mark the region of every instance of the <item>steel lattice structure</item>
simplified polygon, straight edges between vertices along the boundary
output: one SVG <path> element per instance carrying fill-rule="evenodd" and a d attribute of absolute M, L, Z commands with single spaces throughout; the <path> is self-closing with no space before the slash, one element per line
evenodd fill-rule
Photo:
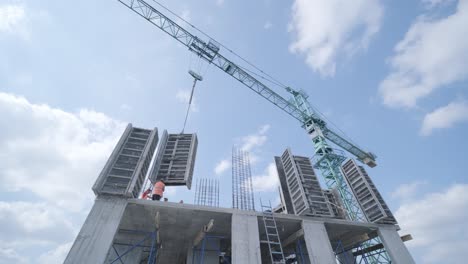
<path fill-rule="evenodd" d="M 364 163 L 371 167 L 376 167 L 375 155 L 362 149 L 352 142 L 331 129 L 315 109 L 311 107 L 304 92 L 295 90 L 289 87 L 285 87 L 286 91 L 294 98 L 287 100 L 260 81 L 242 67 L 220 54 L 220 44 L 206 34 L 207 41 L 200 38 L 175 22 L 143 0 L 117 0 L 139 15 L 178 41 L 199 57 L 212 64 L 238 81 L 300 122 L 302 126 L 311 137 L 315 148 L 316 168 L 320 169 L 322 176 L 326 179 L 326 183 L 329 188 L 337 187 L 346 208 L 349 220 L 366 221 L 365 217 L 344 180 L 340 167 L 345 157 L 340 153 L 335 152 L 328 144 L 327 140 L 332 142 Z M 240 164 L 245 164 L 245 157 L 241 156 L 235 163 L 233 154 L 233 208 L 250 208 L 254 210 L 251 180 L 242 180 L 237 177 L 250 177 L 250 165 L 248 171 Z M 378 252 L 369 260 L 373 263 L 390 263 L 389 258 L 385 252 Z M 374 244 L 376 242 L 370 241 L 364 247 Z"/>
<path fill-rule="evenodd" d="M 219 180 L 213 179 L 201 178 L 203 179 L 197 179 L 196 184 L 194 202 L 194 204 L 198 205 L 215 207 L 219 207 Z"/>
<path fill-rule="evenodd" d="M 244 210 L 255 210 L 253 189 L 249 156 L 248 152 L 247 152 L 233 146 L 232 153 L 232 196 L 233 208 Z"/>
<path fill-rule="evenodd" d="M 324 136 L 320 127 L 313 123 L 308 123 L 304 122 L 304 126 L 308 133 L 311 137 L 314 144 L 315 153 L 314 160 L 314 167 L 320 170 L 322 177 L 324 177 L 327 187 L 330 189 L 336 188 L 340 195 L 347 213 L 348 218 L 353 221 L 368 221 L 356 199 L 346 183 L 340 168 L 346 157 L 343 151 L 334 149 L 328 144 Z M 376 263 L 391 263 L 391 260 L 385 250 L 379 250 L 366 255 L 360 256 L 361 260 L 368 261 L 373 264 Z M 301 92 L 293 92 L 294 102 L 297 107 L 308 113 L 313 113 L 313 110 L 308 101 L 307 96 L 304 92 L 300 91 Z M 364 242 L 362 247 L 367 248 L 373 245 L 381 243 L 379 238 L 377 238 Z"/>

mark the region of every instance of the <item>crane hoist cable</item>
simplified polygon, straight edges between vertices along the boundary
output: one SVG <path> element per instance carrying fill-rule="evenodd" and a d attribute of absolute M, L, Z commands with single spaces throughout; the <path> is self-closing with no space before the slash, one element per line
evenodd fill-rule
<path fill-rule="evenodd" d="M 185 118 L 182 131 L 181 130 L 181 134 L 183 134 L 186 126 L 186 124 L 190 110 L 192 102 L 195 89 L 197 81 L 202 81 L 203 79 L 203 77 L 195 72 L 191 70 L 189 70 L 189 74 L 194 78 L 194 80 L 192 88 L 189 99 L 187 110 L 185 117 Z"/>

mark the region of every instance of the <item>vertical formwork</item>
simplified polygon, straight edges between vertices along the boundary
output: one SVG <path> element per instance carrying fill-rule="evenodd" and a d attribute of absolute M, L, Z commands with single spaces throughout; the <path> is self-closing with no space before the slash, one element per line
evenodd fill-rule
<path fill-rule="evenodd" d="M 113 195 L 119 195 L 136 198 L 141 190 L 150 162 L 158 141 L 158 132 L 156 127 L 152 130 L 132 127 L 132 125 L 128 124 L 121 138 L 117 144 L 92 188 L 96 195 L 106 194 Z"/>
<path fill-rule="evenodd" d="M 191 189 L 192 180 L 196 155 L 198 142 L 197 135 L 195 134 L 168 134 L 166 130 L 164 130 L 158 150 L 156 154 L 150 174 L 150 178 L 151 182 L 163 179 L 168 186 L 186 185 L 188 189 Z"/>
<path fill-rule="evenodd" d="M 286 209 L 286 213 L 290 214 L 294 214 L 294 210 L 291 197 L 287 183 L 284 169 L 281 157 L 275 157 L 275 162 L 279 179 L 280 185 L 280 190 L 282 194 L 281 196 L 282 200 L 282 204 L 283 202 Z"/>
<path fill-rule="evenodd" d="M 363 167 L 358 165 L 353 159 L 349 159 L 340 167 L 350 188 L 363 211 L 367 219 L 371 222 L 386 224 L 397 224 L 396 220 L 374 184 Z"/>
<path fill-rule="evenodd" d="M 340 196 L 337 190 L 336 189 L 333 189 L 329 190 L 323 190 L 324 195 L 325 195 L 334 215 L 334 217 L 341 219 L 346 219 L 346 212 Z"/>
<path fill-rule="evenodd" d="M 282 168 L 277 166 L 278 171 L 284 170 L 284 174 L 288 192 L 284 194 L 285 198 L 289 195 L 293 209 L 293 213 L 297 215 L 305 215 L 327 217 L 333 217 L 334 215 L 330 206 L 321 188 L 309 158 L 300 156 L 296 156 L 292 154 L 290 149 L 288 148 L 281 157 Z M 278 174 L 281 178 L 284 175 Z"/>

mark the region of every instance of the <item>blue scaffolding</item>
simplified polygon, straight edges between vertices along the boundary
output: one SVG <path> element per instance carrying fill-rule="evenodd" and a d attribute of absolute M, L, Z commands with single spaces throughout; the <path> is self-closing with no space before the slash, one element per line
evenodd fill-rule
<path fill-rule="evenodd" d="M 370 252 L 366 252 L 365 248 L 364 243 L 360 243 L 349 248 L 345 249 L 343 245 L 341 240 L 338 240 L 336 247 L 334 251 L 337 258 L 337 261 L 341 264 L 364 264 L 375 263 L 371 259 L 372 256 L 378 256 L 383 252 L 378 250 Z"/>
<path fill-rule="evenodd" d="M 225 237 L 221 236 L 207 235 L 206 234 L 200 244 L 199 248 L 195 247 L 193 249 L 192 259 L 192 263 L 202 264 L 204 263 L 205 253 L 209 247 L 209 245 L 210 241 L 214 241 L 216 240 L 220 241 L 221 239 L 225 239 Z M 219 244 L 216 244 L 214 251 L 218 252 L 218 256 L 223 258 L 224 263 L 230 264 L 230 259 L 223 255 L 220 248 Z"/>
<path fill-rule="evenodd" d="M 113 243 L 112 248 L 117 256 L 118 257 L 110 262 L 112 264 L 116 263 L 125 264 L 123 258 L 125 256 L 135 249 L 138 248 L 148 249 L 149 254 L 147 264 L 156 264 L 157 251 L 158 247 L 157 242 L 157 230 L 150 232 L 151 231 L 129 230 L 124 230 L 126 232 L 145 235 L 145 237 L 137 242 L 133 244 L 119 243 Z M 119 254 L 118 250 L 116 249 L 115 245 L 125 246 L 129 246 L 123 253 Z M 149 240 L 151 241 L 151 246 L 143 244 Z"/>
<path fill-rule="evenodd" d="M 351 250 L 345 250 L 341 240 L 338 240 L 337 246 L 336 247 L 334 251 L 337 258 L 340 264 L 355 264 L 354 259 L 349 259 L 349 255 L 346 253 L 350 251 Z M 342 255 L 341 258 L 338 256 Z"/>
<path fill-rule="evenodd" d="M 296 259 L 300 264 L 307 263 L 304 257 L 304 251 L 302 246 L 303 242 L 303 240 L 302 239 L 298 239 L 296 242 L 296 247 L 295 251 Z"/>

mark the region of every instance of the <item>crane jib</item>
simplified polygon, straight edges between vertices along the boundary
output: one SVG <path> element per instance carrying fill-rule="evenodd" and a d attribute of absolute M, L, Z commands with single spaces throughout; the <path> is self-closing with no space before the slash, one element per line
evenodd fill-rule
<path fill-rule="evenodd" d="M 304 125 L 308 122 L 312 121 L 321 128 L 325 137 L 337 145 L 355 156 L 364 163 L 372 167 L 376 166 L 375 160 L 376 156 L 369 152 L 364 151 L 357 146 L 331 130 L 327 127 L 325 122 L 315 114 L 309 115 L 278 94 L 234 63 L 223 56 L 219 53 L 220 45 L 212 39 L 206 42 L 197 37 L 181 26 L 176 23 L 152 6 L 143 0 L 117 0 L 127 7 L 187 47 L 191 51 L 228 74 L 258 94 L 284 111 Z"/>

